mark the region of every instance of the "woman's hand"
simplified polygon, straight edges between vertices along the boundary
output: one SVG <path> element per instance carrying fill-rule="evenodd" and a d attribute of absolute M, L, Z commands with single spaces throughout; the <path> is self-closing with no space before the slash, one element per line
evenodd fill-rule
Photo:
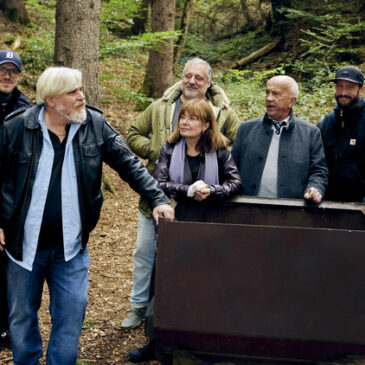
<path fill-rule="evenodd" d="M 206 187 L 200 189 L 199 191 L 195 192 L 195 199 L 198 201 L 202 201 L 206 199 L 207 199 L 210 194 L 210 189 L 208 185 L 206 185 Z"/>

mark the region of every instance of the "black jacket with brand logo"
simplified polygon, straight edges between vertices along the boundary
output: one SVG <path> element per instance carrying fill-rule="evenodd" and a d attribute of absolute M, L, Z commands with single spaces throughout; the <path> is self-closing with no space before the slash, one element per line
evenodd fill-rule
<path fill-rule="evenodd" d="M 365 196 L 365 100 L 361 97 L 357 103 L 347 108 L 340 108 L 337 104 L 332 113 L 325 116 L 317 125 L 321 131 L 329 172 L 329 182 L 325 198 L 329 200 L 353 202 L 360 202 Z"/>
<path fill-rule="evenodd" d="M 88 240 L 90 231 L 94 228 L 98 220 L 102 204 L 104 199 L 101 191 L 102 163 L 105 162 L 119 173 L 121 178 L 128 182 L 132 188 L 146 198 L 152 209 L 159 205 L 169 203 L 169 199 L 165 195 L 156 181 L 132 152 L 125 141 L 110 125 L 100 111 L 87 106 L 87 117 L 72 140 L 76 170 L 82 230 L 82 243 L 84 248 Z M 4 124 L 0 131 L 0 194 L 0 227 L 5 230 L 6 248 L 15 259 L 22 260 L 23 228 L 31 200 L 32 190 L 42 149 L 43 139 L 38 117 L 42 106 L 36 106 L 12 115 L 11 119 Z"/>

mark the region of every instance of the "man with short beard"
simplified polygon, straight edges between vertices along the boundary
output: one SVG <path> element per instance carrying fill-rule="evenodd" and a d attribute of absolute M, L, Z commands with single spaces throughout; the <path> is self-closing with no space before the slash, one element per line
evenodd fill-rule
<path fill-rule="evenodd" d="M 147 200 L 157 225 L 159 215 L 172 219 L 174 215 L 168 199 L 140 161 L 133 154 L 125 141 L 107 122 L 101 111 L 86 105 L 82 87 L 81 71 L 64 67 L 49 67 L 40 77 L 37 84 L 37 106 L 13 114 L 0 130 L 0 242 L 0 251 L 5 250 L 9 259 L 7 269 L 8 295 L 10 313 L 9 318 L 14 364 L 19 365 L 39 364 L 42 353 L 42 342 L 39 330 L 37 313 L 41 303 L 43 283 L 47 280 L 50 296 L 50 311 L 52 326 L 47 353 L 47 365 L 76 365 L 79 340 L 87 303 L 89 258 L 86 245 L 91 231 L 98 221 L 103 200 L 101 189 L 102 163 L 106 162 L 139 193 Z"/>
<path fill-rule="evenodd" d="M 329 182 L 325 197 L 325 199 L 337 201 L 354 202 L 359 202 L 364 201 L 365 195 L 365 101 L 361 96 L 364 91 L 364 75 L 357 67 L 351 66 L 346 66 L 341 68 L 336 72 L 335 79 L 331 80 L 335 82 L 335 96 L 337 103 L 333 112 L 325 116 L 317 125 L 321 131 L 329 172 Z"/>

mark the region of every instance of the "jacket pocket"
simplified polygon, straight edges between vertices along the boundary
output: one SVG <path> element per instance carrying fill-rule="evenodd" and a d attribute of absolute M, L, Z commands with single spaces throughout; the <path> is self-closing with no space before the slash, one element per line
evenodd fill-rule
<path fill-rule="evenodd" d="M 86 157 L 95 157 L 102 154 L 102 147 L 103 143 L 104 143 L 102 139 L 94 141 L 92 141 L 94 142 L 86 145 L 81 145 L 83 154 Z"/>
<path fill-rule="evenodd" d="M 20 164 L 25 164 L 29 162 L 31 158 L 31 154 L 30 153 L 26 153 L 18 151 L 14 153 L 14 159 L 15 163 Z"/>

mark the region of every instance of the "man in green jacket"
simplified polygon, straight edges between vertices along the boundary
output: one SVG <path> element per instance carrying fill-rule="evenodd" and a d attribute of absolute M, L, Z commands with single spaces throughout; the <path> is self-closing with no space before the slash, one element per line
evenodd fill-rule
<path fill-rule="evenodd" d="M 225 93 L 219 86 L 212 84 L 211 77 L 212 73 L 210 65 L 205 61 L 199 58 L 195 58 L 188 61 L 185 65 L 182 76 L 182 80 L 166 90 L 162 97 L 148 106 L 144 112 L 139 116 L 130 128 L 127 138 L 128 143 L 133 151 L 140 157 L 147 160 L 147 170 L 152 174 L 162 146 L 166 142 L 166 138 L 172 133 L 178 121 L 178 113 L 183 103 L 191 99 L 205 99 L 213 107 L 220 130 L 233 144 L 239 124 L 239 118 L 229 106 L 229 101 Z M 152 270 L 154 265 L 156 237 L 155 230 L 155 225 L 151 216 L 151 212 L 145 201 L 141 198 L 139 206 L 138 224 L 136 246 L 133 256 L 134 263 L 133 278 L 133 287 L 130 301 L 131 307 L 125 319 L 122 323 L 122 328 L 129 329 L 138 327 L 141 323 L 144 316 L 148 301 Z"/>

